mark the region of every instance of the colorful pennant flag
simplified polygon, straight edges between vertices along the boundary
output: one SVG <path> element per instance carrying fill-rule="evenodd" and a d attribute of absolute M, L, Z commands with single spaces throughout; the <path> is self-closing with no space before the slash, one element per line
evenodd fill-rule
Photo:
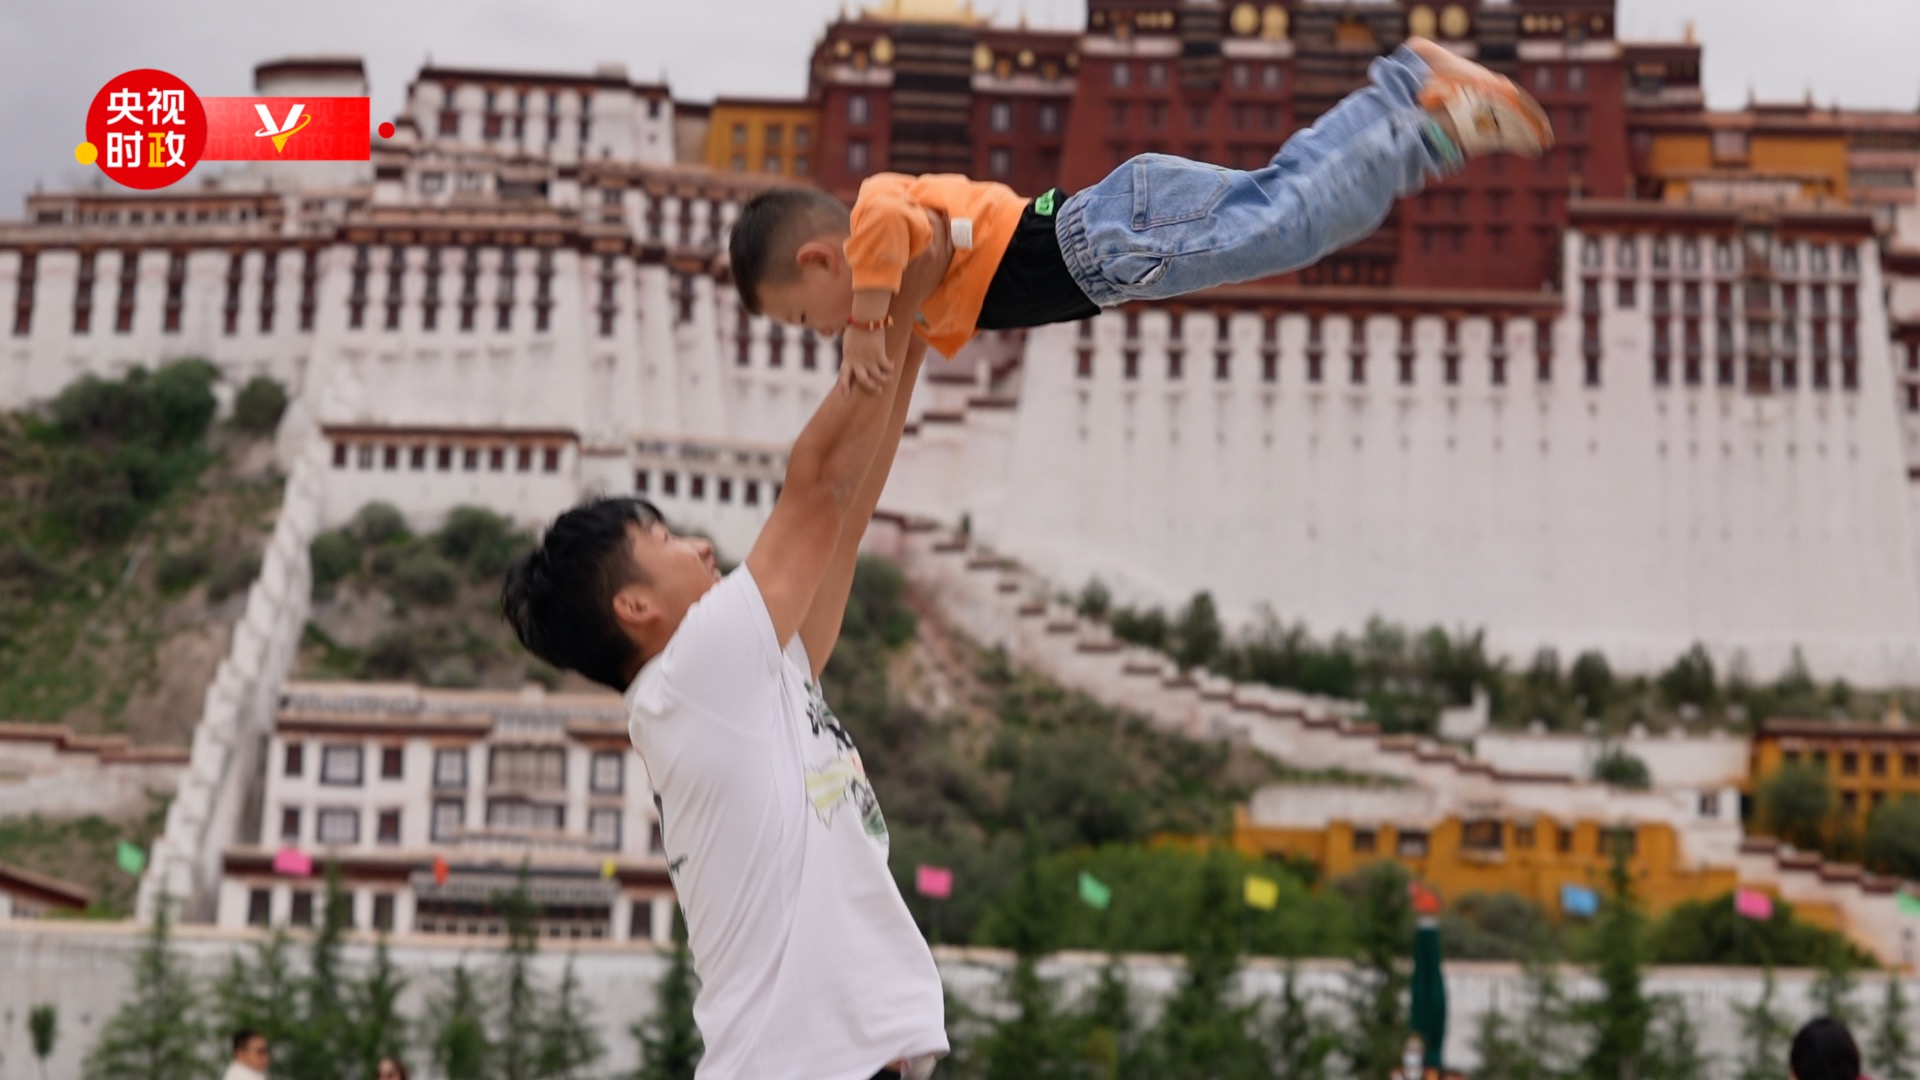
<path fill-rule="evenodd" d="M 1437 915 L 1443 906 L 1437 894 L 1420 882 L 1409 881 L 1409 898 L 1414 911 L 1420 915 Z"/>
<path fill-rule="evenodd" d="M 1773 905 L 1770 897 L 1763 893 L 1745 889 L 1736 889 L 1733 901 L 1736 913 L 1742 917 L 1763 921 L 1772 919 Z"/>
<path fill-rule="evenodd" d="M 1078 886 L 1080 899 L 1089 906 L 1099 910 L 1106 910 L 1110 904 L 1112 896 L 1111 888 L 1083 870 L 1078 877 Z"/>
<path fill-rule="evenodd" d="M 1898 913 L 1905 916 L 1920 917 L 1920 895 L 1915 895 L 1906 891 L 1896 893 L 1896 909 Z"/>
<path fill-rule="evenodd" d="M 951 894 L 953 875 L 951 869 L 922 864 L 917 867 L 916 880 L 916 889 L 921 896 L 934 899 L 948 899 Z"/>
<path fill-rule="evenodd" d="M 615 877 L 617 872 L 616 861 L 610 857 L 604 860 L 601 869 L 601 875 L 603 879 L 611 879 Z"/>
<path fill-rule="evenodd" d="M 1597 915 L 1599 910 L 1599 898 L 1594 890 L 1580 886 L 1564 883 L 1561 888 L 1561 910 L 1567 915 L 1581 917 L 1592 917 Z"/>
<path fill-rule="evenodd" d="M 117 847 L 116 857 L 119 868 L 132 875 L 138 875 L 143 872 L 147 862 L 146 853 L 141 847 L 126 840 L 119 840 Z"/>
<path fill-rule="evenodd" d="M 276 874 L 298 877 L 311 876 L 313 867 L 311 856 L 294 847 L 283 847 L 276 854 L 273 861 L 273 869 Z"/>
<path fill-rule="evenodd" d="M 1256 875 L 1249 874 L 1244 879 L 1244 899 L 1246 904 L 1256 909 L 1271 910 L 1277 905 L 1280 891 L 1277 881 Z"/>
<path fill-rule="evenodd" d="M 435 884 L 445 886 L 450 875 L 450 869 L 444 857 L 436 855 L 433 862 L 432 869 Z"/>

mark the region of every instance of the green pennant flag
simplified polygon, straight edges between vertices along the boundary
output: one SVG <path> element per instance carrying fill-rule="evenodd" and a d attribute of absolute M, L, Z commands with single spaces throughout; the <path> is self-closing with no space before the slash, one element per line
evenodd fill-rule
<path fill-rule="evenodd" d="M 117 861 L 120 868 L 130 874 L 137 875 L 143 872 L 147 863 L 147 856 L 142 848 L 125 840 L 120 840 L 117 847 Z"/>
<path fill-rule="evenodd" d="M 1107 909 L 1111 901 L 1112 892 L 1111 888 L 1083 870 L 1078 877 L 1079 895 L 1083 902 L 1096 909 L 1103 910 Z"/>
<path fill-rule="evenodd" d="M 1920 917 L 1920 897 L 1905 891 L 1896 894 L 1896 903 L 1898 913 L 1905 916 Z"/>

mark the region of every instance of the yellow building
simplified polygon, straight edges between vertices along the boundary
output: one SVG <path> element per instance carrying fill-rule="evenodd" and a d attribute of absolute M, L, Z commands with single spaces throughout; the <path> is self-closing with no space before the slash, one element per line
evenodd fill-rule
<path fill-rule="evenodd" d="M 706 148 L 706 164 L 715 171 L 747 172 L 803 178 L 814 176 L 818 150 L 819 110 L 803 101 L 777 99 L 719 98 L 711 108 Z"/>
<path fill-rule="evenodd" d="M 1447 817 L 1431 823 L 1373 824 L 1333 821 L 1317 828 L 1254 825 L 1245 807 L 1235 812 L 1234 849 L 1250 857 L 1287 856 L 1312 860 L 1327 878 L 1340 877 L 1381 859 L 1393 859 L 1450 902 L 1470 892 L 1506 892 L 1521 895 L 1556 913 L 1560 911 L 1562 885 L 1574 885 L 1605 893 L 1614 844 L 1626 843 L 1637 897 L 1656 915 L 1684 901 L 1712 899 L 1726 894 L 1738 885 L 1735 867 L 1691 867 L 1682 856 L 1675 830 L 1664 822 L 1621 825 L 1591 821 L 1563 822 L 1543 817 Z"/>
<path fill-rule="evenodd" d="M 1862 831 L 1872 811 L 1887 801 L 1905 796 L 1920 797 L 1920 730 L 1900 724 L 1840 723 L 1798 720 L 1775 720 L 1764 723 L 1759 734 L 1752 739 L 1750 781 L 1756 788 L 1786 765 L 1810 764 L 1823 770 L 1835 794 L 1835 808 L 1840 818 Z"/>
<path fill-rule="evenodd" d="M 1755 105 L 1738 112 L 1687 112 L 1644 116 L 1633 118 L 1633 165 L 1644 195 L 1669 201 L 1722 203 L 1843 202 L 1849 199 L 1850 126 L 1841 114 L 1809 105 Z"/>

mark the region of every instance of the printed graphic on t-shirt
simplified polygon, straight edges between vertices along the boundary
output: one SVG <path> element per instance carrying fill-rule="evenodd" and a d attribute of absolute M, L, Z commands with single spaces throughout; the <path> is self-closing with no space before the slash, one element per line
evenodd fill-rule
<path fill-rule="evenodd" d="M 828 706 L 817 682 L 811 680 L 806 684 L 810 730 L 816 739 L 816 749 L 824 747 L 827 753 L 824 759 L 810 760 L 806 775 L 807 797 L 823 824 L 831 826 L 836 813 L 842 805 L 849 805 L 858 816 L 863 830 L 885 849 L 889 842 L 889 834 L 877 799 L 852 739 Z"/>

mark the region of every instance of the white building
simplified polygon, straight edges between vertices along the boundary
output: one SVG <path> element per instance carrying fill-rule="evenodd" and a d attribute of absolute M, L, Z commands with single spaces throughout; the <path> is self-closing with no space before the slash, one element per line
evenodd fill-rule
<path fill-rule="evenodd" d="M 673 900 L 652 793 L 642 762 L 631 751 L 622 704 L 612 695 L 545 695 L 536 687 L 517 694 L 355 684 L 289 683 L 285 689 L 267 747 L 257 803 L 242 812 L 241 839 L 226 850 L 216 920 L 222 926 L 314 926 L 323 915 L 326 867 L 335 865 L 352 903 L 352 926 L 398 933 L 501 934 L 496 894 L 513 889 L 524 864 L 543 935 L 566 938 L 665 940 L 671 926 Z M 289 872 L 288 857 L 311 859 L 312 874 Z"/>

